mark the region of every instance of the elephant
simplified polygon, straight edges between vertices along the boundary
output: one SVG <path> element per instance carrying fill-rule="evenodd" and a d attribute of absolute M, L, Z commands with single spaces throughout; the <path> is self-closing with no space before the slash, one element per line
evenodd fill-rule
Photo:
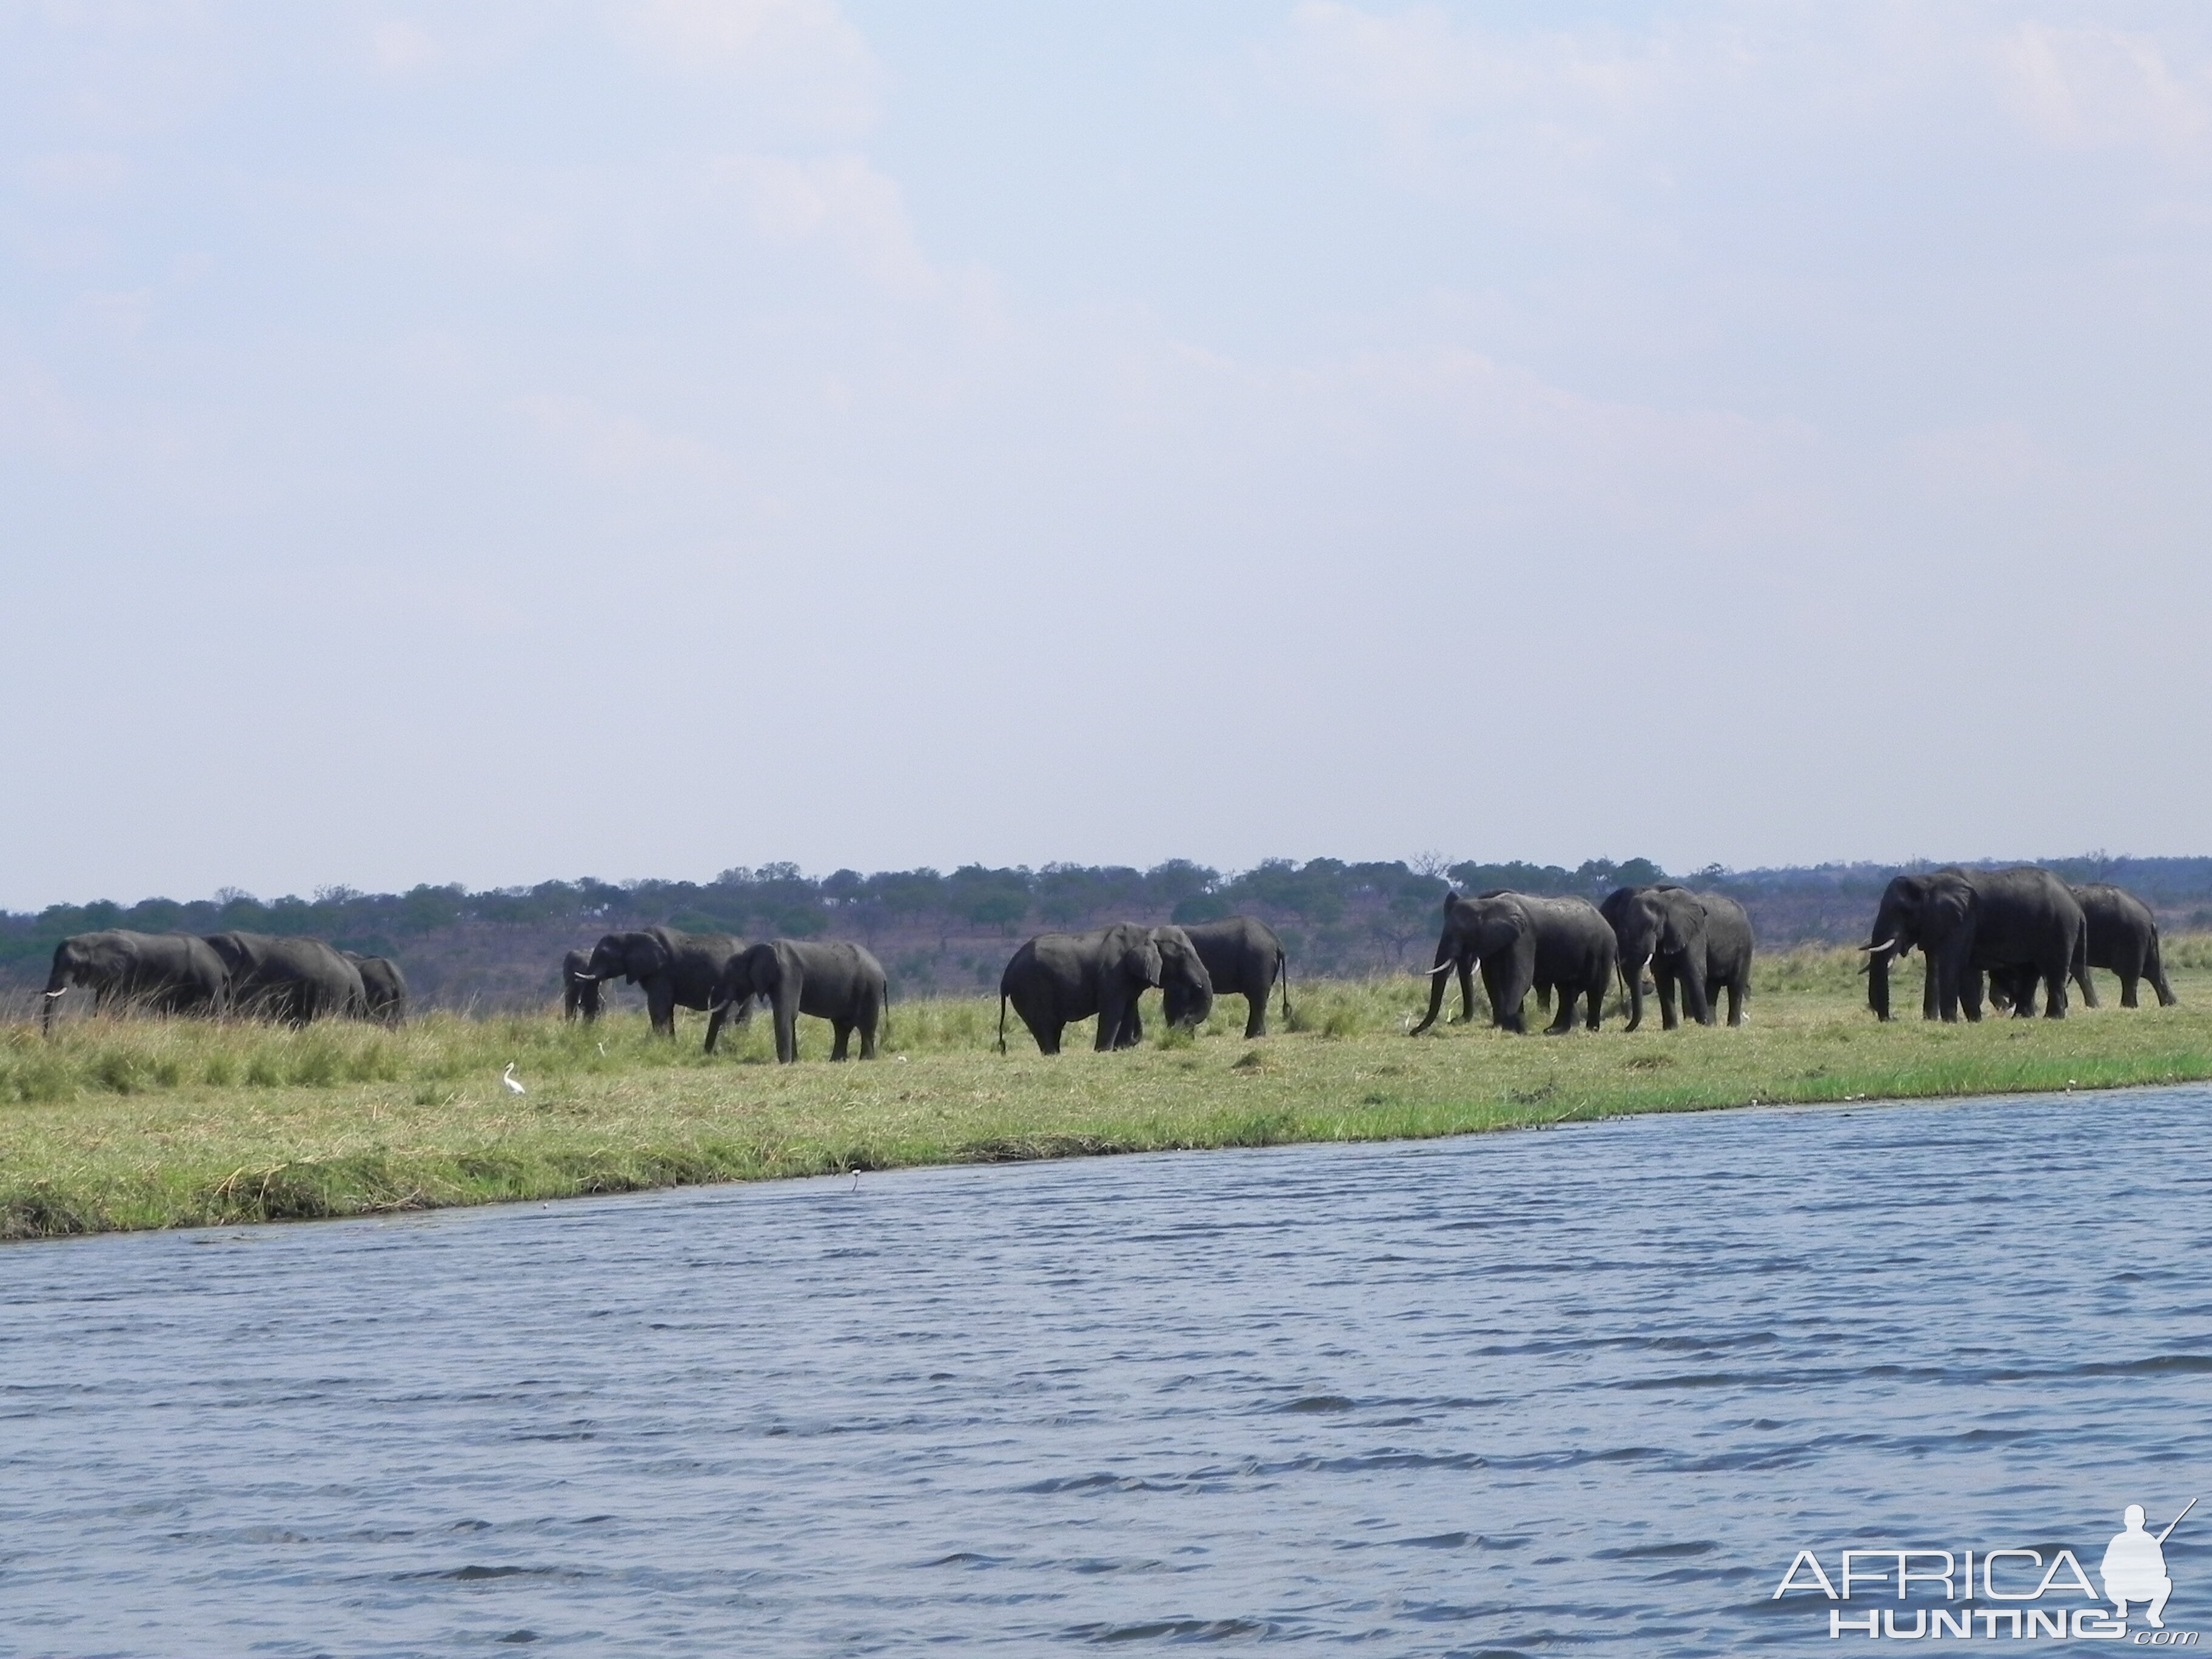
<path fill-rule="evenodd" d="M 2142 901 L 2122 889 L 2108 884 L 2088 884 L 2070 889 L 2083 912 L 2087 927 L 2086 967 L 2106 969 L 2121 978 L 2123 1008 L 2138 1008 L 2138 981 L 2148 978 L 2161 1006 L 2172 1006 L 2178 1000 L 2163 971 L 2159 931 L 2153 914 Z M 2095 1006 L 2086 974 L 2083 979 L 2085 999 Z"/>
<path fill-rule="evenodd" d="M 1713 1024 L 1712 997 L 1723 987 L 1729 992 L 1729 1025 L 1741 1026 L 1754 944 L 1749 920 L 1739 902 L 1719 894 L 1698 893 L 1670 883 L 1615 890 L 1599 908 L 1615 934 L 1620 972 L 1626 984 L 1630 1006 L 1629 1032 L 1641 1027 L 1645 967 L 1655 979 L 1665 1030 L 1678 1029 L 1674 990 L 1680 983 L 1683 1012 L 1702 1024 Z"/>
<path fill-rule="evenodd" d="M 717 933 L 692 934 L 658 927 L 635 931 L 608 933 L 598 942 L 576 981 L 590 981 L 594 986 L 616 976 L 640 986 L 645 991 L 653 1031 L 673 1038 L 676 1006 L 705 1012 L 715 1006 L 717 988 L 727 963 L 744 947 L 740 939 Z"/>
<path fill-rule="evenodd" d="M 599 981 L 589 975 L 589 955 L 580 950 L 570 950 L 565 954 L 562 966 L 564 1020 L 575 1021 L 580 1016 L 586 1024 L 597 1021 L 601 1011 L 601 994 Z"/>
<path fill-rule="evenodd" d="M 364 997 L 362 1013 L 366 1018 L 395 1028 L 404 1024 L 409 992 L 406 981 L 398 964 L 388 958 L 346 951 L 342 953 L 355 965 L 362 978 Z"/>
<path fill-rule="evenodd" d="M 2045 1017 L 2063 1018 L 2067 1007 L 2066 981 L 2086 969 L 2087 924 L 2081 905 L 2067 885 L 2045 869 L 2024 866 L 1996 871 L 1949 868 L 1894 878 L 1884 890 L 1868 946 L 1869 1007 L 1882 1021 L 1891 1018 L 1887 969 L 1893 958 L 1920 947 L 1926 960 L 1923 1012 L 1925 1018 L 1979 1020 L 1983 975 L 2002 973 L 2009 985 L 2027 973 L 2041 978 L 2047 988 Z M 2032 985 L 2014 1011 L 2022 1018 L 2033 1013 Z"/>
<path fill-rule="evenodd" d="M 162 1013 L 213 1012 L 221 1006 L 228 974 L 222 958 L 201 939 L 184 933 L 145 934 L 123 929 L 69 936 L 56 945 L 42 1006 L 41 1031 L 49 1031 L 56 1002 L 74 986 L 90 989 L 95 1013 L 114 1003 Z"/>
<path fill-rule="evenodd" d="M 1561 1035 L 1573 1028 L 1577 998 L 1584 1000 L 1588 1029 L 1599 1030 L 1605 993 L 1614 976 L 1618 957 L 1614 933 L 1597 908 L 1581 898 L 1553 898 L 1494 890 L 1470 898 L 1447 891 L 1426 1015 L 1411 1032 L 1417 1036 L 1434 1024 L 1441 1009 L 1449 975 L 1457 970 L 1465 1020 L 1473 1019 L 1472 968 L 1479 962 L 1496 1026 L 1516 1032 L 1526 1031 L 1521 1005 L 1531 989 L 1558 990 L 1558 1010 L 1547 1034 Z"/>
<path fill-rule="evenodd" d="M 1180 1019 L 1194 1024 L 1210 1015 L 1214 988 L 1204 962 L 1182 927 L 1123 923 L 1080 934 L 1049 933 L 1033 937 L 1020 947 L 1002 973 L 999 1052 L 1006 1053 L 1006 1015 L 1009 1001 L 1044 1054 L 1057 1054 L 1066 1024 L 1097 1015 L 1096 1050 L 1132 1048 L 1142 1040 L 1139 1001 L 1146 988 L 1176 987 Z"/>
<path fill-rule="evenodd" d="M 832 1060 L 846 1060 L 851 1034 L 860 1030 L 862 1060 L 873 1060 L 888 1000 L 886 975 L 879 961 L 867 950 L 853 943 L 817 943 L 780 939 L 755 945 L 729 957 L 721 977 L 705 1039 L 705 1052 L 713 1053 L 724 1020 L 734 1006 L 738 1022 L 745 1021 L 755 998 L 766 999 L 772 1007 L 777 1060 L 787 1064 L 798 1060 L 796 1018 L 802 1014 L 830 1021 L 835 1031 Z"/>
<path fill-rule="evenodd" d="M 1248 1012 L 1244 1035 L 1249 1041 L 1267 1036 L 1267 998 L 1279 979 L 1282 988 L 1283 1016 L 1286 1022 L 1292 1018 L 1288 996 L 1287 957 L 1279 936 L 1265 923 L 1251 917 L 1234 916 L 1218 921 L 1189 925 L 1182 929 L 1205 966 L 1215 994 L 1240 994 L 1247 1000 Z M 1163 988 L 1163 1012 L 1170 1024 L 1188 1021 L 1187 992 L 1180 981 Z"/>
<path fill-rule="evenodd" d="M 2083 911 L 2087 929 L 2084 969 L 2112 970 L 2122 981 L 2122 1007 L 2139 1008 L 2138 985 L 2148 977 L 2162 1006 L 2172 1006 L 2178 1001 L 2164 975 L 2157 925 L 2148 906 L 2134 896 L 2108 883 L 2069 886 Z M 2033 998 L 2040 975 L 2031 968 L 1991 971 L 1988 976 L 1992 1006 L 2015 1009 Z M 2077 969 L 2075 980 L 2088 1006 L 2098 1006 L 2093 974 Z"/>
<path fill-rule="evenodd" d="M 224 1002 L 229 1011 L 301 1026 L 323 1016 L 361 1016 L 367 1007 L 362 972 L 343 954 L 320 939 L 228 932 L 207 937 L 205 941 L 222 960 L 228 971 Z"/>

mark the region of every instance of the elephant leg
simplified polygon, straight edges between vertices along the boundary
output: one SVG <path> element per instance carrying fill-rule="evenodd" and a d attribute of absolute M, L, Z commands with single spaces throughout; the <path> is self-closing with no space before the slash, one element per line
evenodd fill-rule
<path fill-rule="evenodd" d="M 1585 1024 L 1589 1030 L 1595 1032 L 1601 1029 L 1607 983 L 1606 980 L 1601 980 L 1585 988 Z"/>
<path fill-rule="evenodd" d="M 1676 1000 L 1677 975 L 1671 963 L 1663 963 L 1655 961 L 1652 969 L 1655 985 L 1662 1015 L 1662 1030 L 1672 1031 L 1677 1030 L 1680 1024 Z"/>
<path fill-rule="evenodd" d="M 1481 966 L 1486 993 L 1491 1005 L 1492 1024 L 1499 1029 L 1525 1034 L 1526 1028 L 1522 1005 L 1527 987 L 1518 987 L 1521 994 L 1508 998 L 1508 993 L 1514 986 L 1506 970 L 1494 969 L 1487 961 Z"/>
<path fill-rule="evenodd" d="M 674 992 L 672 987 L 655 983 L 647 988 L 647 1005 L 651 1029 L 655 1034 L 672 1037 L 674 1024 Z"/>
<path fill-rule="evenodd" d="M 1263 987 L 1255 994 L 1249 988 L 1245 993 L 1248 1003 L 1248 1017 L 1244 1034 L 1246 1040 L 1260 1039 L 1267 1035 L 1267 1003 L 1268 987 Z"/>
<path fill-rule="evenodd" d="M 2064 1018 L 2068 1009 L 2069 964 L 2060 963 L 2055 971 L 2045 971 L 2046 989 L 2045 1018 L 2051 1019 Z M 2027 1011 L 2033 1013 L 2032 1005 Z"/>
<path fill-rule="evenodd" d="M 1729 1007 L 1727 1024 L 1731 1028 L 1740 1027 L 1742 1022 L 1742 1007 L 1744 998 L 1744 982 L 1739 978 L 1732 978 L 1726 982 Z"/>
<path fill-rule="evenodd" d="M 1562 983 L 1557 988 L 1555 1000 L 1556 1005 L 1554 1018 L 1543 1030 L 1546 1036 L 1560 1036 L 1570 1032 L 1574 1025 L 1577 989 L 1571 983 Z"/>
<path fill-rule="evenodd" d="M 1459 961 L 1457 975 L 1462 1005 L 1461 1019 L 1462 1024 L 1472 1024 L 1474 1016 L 1473 963 L 1470 958 L 1463 957 Z M 1488 989 L 1488 981 L 1486 975 L 1486 989 Z"/>
<path fill-rule="evenodd" d="M 2171 988 L 2163 970 L 2160 946 L 2154 934 L 2149 943 L 2143 962 L 2143 974 L 2149 981 L 2161 1006 L 2172 1006 L 2178 1000 Z"/>
<path fill-rule="evenodd" d="M 1711 1026 L 1715 1023 L 1705 975 L 1704 963 L 1693 960 L 1686 963 L 1681 977 L 1684 1016 L 1703 1025 Z"/>
<path fill-rule="evenodd" d="M 715 1052 L 720 1031 L 726 1018 L 730 1004 L 725 1003 L 711 1010 L 702 1051 L 710 1054 Z"/>
<path fill-rule="evenodd" d="M 784 1064 L 794 1063 L 797 1060 L 796 1020 L 799 1013 L 798 999 L 785 988 L 780 988 L 774 999 L 772 1011 L 775 1042 L 778 1061 Z"/>
<path fill-rule="evenodd" d="M 848 1043 L 854 1027 L 848 1020 L 834 1021 L 834 1040 L 831 1058 L 833 1061 L 843 1061 L 848 1059 Z"/>
<path fill-rule="evenodd" d="M 2124 973 L 2120 975 L 2122 985 L 2122 994 L 2120 1006 L 2124 1009 L 2136 1009 L 2139 1007 L 2138 994 L 2139 976 L 2133 974 Z"/>
<path fill-rule="evenodd" d="M 1102 996 L 1097 1013 L 1094 1047 L 1094 1052 L 1109 1052 L 1117 1046 L 1121 1033 L 1126 1010 L 1119 996 Z"/>
<path fill-rule="evenodd" d="M 865 1060 L 877 1058 L 878 1030 L 882 1022 L 881 1009 L 872 1000 L 863 1004 L 860 1020 L 860 1058 Z"/>

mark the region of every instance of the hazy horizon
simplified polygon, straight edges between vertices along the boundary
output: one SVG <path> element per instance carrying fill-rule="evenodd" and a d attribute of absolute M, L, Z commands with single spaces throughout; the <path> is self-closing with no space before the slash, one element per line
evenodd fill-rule
<path fill-rule="evenodd" d="M 465 885 L 471 894 L 527 893 L 549 884 L 574 885 L 594 881 L 626 890 L 656 884 L 716 885 L 738 866 L 708 874 L 666 873 L 611 877 L 587 872 L 542 877 L 532 881 L 475 884 L 432 881 L 381 890 L 368 890 L 341 884 L 321 884 L 303 890 L 261 891 L 231 886 L 204 893 L 112 893 L 70 896 L 37 907 L 0 907 L 8 915 L 34 915 L 45 908 L 113 902 L 126 909 L 141 902 L 221 903 L 234 895 L 264 905 L 290 898 L 314 902 L 343 894 L 366 898 L 401 896 L 417 885 L 444 889 Z M 1723 866 L 1722 874 L 1730 878 L 1820 869 L 1874 869 L 1923 867 L 2142 862 L 2159 858 L 2212 858 L 2212 854 L 2138 855 L 2097 848 L 2072 853 L 1873 860 L 1838 860 L 1819 865 Z M 1431 853 L 1339 861 L 1346 865 L 1403 863 L 1412 873 L 1442 873 L 1449 867 L 1479 860 Z M 1559 868 L 1572 875 L 1589 865 L 1620 866 L 1642 855 L 1632 853 L 1626 859 L 1603 858 L 1563 864 L 1558 860 L 1501 858 L 1480 863 Z M 1056 868 L 1133 869 L 1142 872 L 1160 866 L 1113 862 L 1080 866 L 1065 860 L 987 867 L 1040 873 Z M 773 871 L 794 871 L 803 881 L 820 884 L 837 871 L 770 860 L 763 866 L 750 866 L 764 878 Z M 1210 866 L 1200 860 L 1184 860 L 1212 870 L 1224 884 L 1268 863 L 1286 861 L 1300 867 L 1311 860 L 1267 859 L 1245 866 Z M 975 861 L 958 864 L 853 870 L 864 878 L 931 868 L 943 877 Z M 1694 879 L 1712 866 L 1665 867 L 1667 879 Z"/>
<path fill-rule="evenodd" d="M 1290 858 L 1653 859 L 1673 871 L 1911 860 L 1931 848 L 2105 848 L 2186 857 L 2211 809 L 2212 672 L 2200 643 L 2212 596 L 2212 13 L 2185 4 L 1547 4 L 892 5 L 889 0 L 495 0 L 459 10 L 398 0 L 66 8 L 0 4 L 0 469 L 15 808 L 0 817 L 0 904 L 527 883 L 536 871 L 676 880 L 797 856 L 809 871 Z"/>

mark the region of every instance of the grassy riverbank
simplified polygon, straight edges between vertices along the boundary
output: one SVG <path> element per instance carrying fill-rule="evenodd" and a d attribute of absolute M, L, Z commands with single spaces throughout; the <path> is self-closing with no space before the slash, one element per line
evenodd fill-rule
<path fill-rule="evenodd" d="M 1241 1000 L 1227 1000 L 1197 1036 L 1115 1055 L 1039 1056 L 1017 1024 L 1004 1058 L 993 1052 L 996 1002 L 945 1000 L 894 1006 L 886 1060 L 828 1066 L 826 1027 L 802 1021 L 802 1066 L 773 1066 L 764 1018 L 712 1058 L 698 1053 L 702 1017 L 685 1016 L 674 1046 L 652 1039 L 639 1012 L 623 1012 L 588 1029 L 545 1017 L 476 1020 L 437 1014 L 398 1032 L 333 1024 L 297 1032 L 196 1022 L 75 1020 L 46 1041 L 28 1024 L 0 1028 L 0 1237 L 331 1216 L 854 1170 L 1114 1152 L 1422 1136 L 1747 1103 L 1981 1094 L 2212 1079 L 2212 939 L 2169 946 L 2181 1007 L 2122 1012 L 2110 976 L 2099 976 L 2106 1006 L 2057 1022 L 1990 1019 L 1978 1026 L 1873 1022 L 1850 952 L 1802 951 L 1762 961 L 1749 1026 L 1662 1033 L 1656 1028 L 1549 1039 L 1455 1025 L 1413 1041 L 1402 1030 L 1423 992 L 1419 980 L 1310 987 L 1297 994 L 1297 1029 L 1246 1044 Z M 511 1060 L 529 1093 L 514 1097 L 500 1082 Z M 1917 975 L 1905 975 L 1899 1000 L 1913 1002 Z"/>

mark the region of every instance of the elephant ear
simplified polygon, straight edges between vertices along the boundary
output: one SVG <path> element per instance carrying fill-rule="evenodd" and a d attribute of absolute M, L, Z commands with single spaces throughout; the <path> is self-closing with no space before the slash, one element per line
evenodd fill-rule
<path fill-rule="evenodd" d="M 1156 942 L 1147 939 L 1142 945 L 1131 950 L 1124 958 L 1125 969 L 1132 978 L 1147 987 L 1158 988 L 1164 983 L 1164 962 L 1161 949 Z"/>
<path fill-rule="evenodd" d="M 626 976 L 635 981 L 641 981 L 667 970 L 674 963 L 673 951 L 665 929 L 653 928 L 634 934 L 624 954 Z"/>

